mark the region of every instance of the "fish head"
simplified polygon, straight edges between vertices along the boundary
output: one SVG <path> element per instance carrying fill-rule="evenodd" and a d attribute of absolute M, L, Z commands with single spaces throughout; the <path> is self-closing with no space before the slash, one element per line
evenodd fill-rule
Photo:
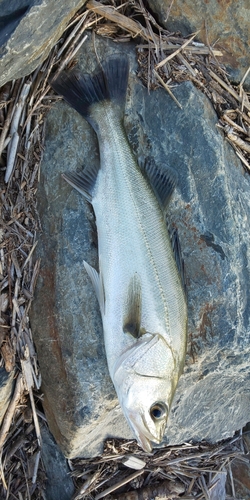
<path fill-rule="evenodd" d="M 147 452 L 151 452 L 154 443 L 159 444 L 163 438 L 172 400 L 178 380 L 176 376 L 175 364 L 171 350 L 167 345 L 163 338 L 159 335 L 146 334 L 131 348 L 122 355 L 116 362 L 116 369 L 113 379 L 119 400 L 124 414 L 140 446 Z"/>

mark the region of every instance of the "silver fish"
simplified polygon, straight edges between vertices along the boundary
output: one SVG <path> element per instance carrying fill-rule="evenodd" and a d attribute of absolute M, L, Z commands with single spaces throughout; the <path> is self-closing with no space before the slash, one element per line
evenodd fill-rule
<path fill-rule="evenodd" d="M 96 171 L 89 164 L 81 174 L 66 174 L 65 179 L 85 196 L 93 205 L 98 233 L 99 273 L 84 261 L 84 266 L 91 279 L 97 295 L 101 311 L 109 372 L 117 393 L 122 410 L 140 445 L 145 451 L 151 451 L 153 443 L 160 443 L 163 437 L 171 403 L 183 368 L 186 350 L 187 306 L 181 278 L 177 266 L 165 221 L 165 213 L 176 182 L 176 174 L 170 169 L 157 167 L 151 162 L 147 162 L 143 172 L 139 167 L 128 141 L 123 124 L 123 116 L 129 70 L 127 57 L 120 55 L 108 59 L 102 66 L 102 70 L 93 76 L 79 74 L 75 71 L 61 74 L 52 84 L 55 90 L 62 95 L 68 103 L 87 119 L 97 134 L 100 151 L 100 168 Z"/>

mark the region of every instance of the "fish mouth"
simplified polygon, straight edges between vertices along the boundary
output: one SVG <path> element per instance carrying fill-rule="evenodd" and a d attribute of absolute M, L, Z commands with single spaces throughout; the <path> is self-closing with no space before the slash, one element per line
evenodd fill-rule
<path fill-rule="evenodd" d="M 128 415 L 128 422 L 134 433 L 138 442 L 138 443 L 145 452 L 149 453 L 152 451 L 153 445 L 152 443 L 158 444 L 161 442 L 163 435 L 163 430 L 160 436 L 156 436 L 149 431 L 146 421 L 142 415 L 130 412 Z"/>

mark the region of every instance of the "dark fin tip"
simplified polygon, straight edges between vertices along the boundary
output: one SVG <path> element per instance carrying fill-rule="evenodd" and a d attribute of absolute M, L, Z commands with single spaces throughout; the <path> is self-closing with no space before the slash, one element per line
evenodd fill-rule
<path fill-rule="evenodd" d="M 62 71 L 56 79 L 52 79 L 51 84 L 52 88 L 59 94 L 63 96 L 67 103 L 87 119 L 89 118 L 91 104 L 92 105 L 103 100 L 116 100 L 122 103 L 125 101 L 129 69 L 128 58 L 123 55 L 117 54 L 104 61 L 102 65 L 102 69 L 93 75 L 80 74 L 79 70 L 74 69 L 70 72 Z"/>
<path fill-rule="evenodd" d="M 181 247 L 177 229 L 173 228 L 172 230 L 169 230 L 170 237 L 172 248 L 179 273 L 181 280 L 183 289 L 186 296 L 187 297 L 186 275 L 185 271 L 185 267 L 184 260 L 182 256 Z"/>
<path fill-rule="evenodd" d="M 140 337 L 141 333 L 141 304 L 142 300 L 141 293 L 141 285 L 140 278 L 136 272 L 131 279 L 129 284 L 127 298 L 125 304 L 125 313 L 123 323 L 123 329 L 124 333 L 128 333 L 136 339 Z"/>

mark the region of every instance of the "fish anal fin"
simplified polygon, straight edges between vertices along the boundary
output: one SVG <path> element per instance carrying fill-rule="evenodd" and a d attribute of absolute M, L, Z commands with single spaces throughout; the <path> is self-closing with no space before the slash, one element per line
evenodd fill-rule
<path fill-rule="evenodd" d="M 99 303 L 100 309 L 102 314 L 104 314 L 105 304 L 105 297 L 103 284 L 101 276 L 96 270 L 85 261 L 83 261 L 84 265 L 85 268 L 90 278 L 97 297 Z"/>
<path fill-rule="evenodd" d="M 127 296 L 125 302 L 123 324 L 123 329 L 124 333 L 128 333 L 136 339 L 140 337 L 142 333 L 141 324 L 141 312 L 142 302 L 141 289 L 141 285 L 140 278 L 136 272 L 131 279 L 129 284 Z"/>
<path fill-rule="evenodd" d="M 168 204 L 176 186 L 177 182 L 177 175 L 176 171 L 169 167 L 161 166 L 156 165 L 152 158 L 147 158 L 144 163 L 142 169 L 145 173 L 158 200 L 164 213 L 166 211 Z"/>

